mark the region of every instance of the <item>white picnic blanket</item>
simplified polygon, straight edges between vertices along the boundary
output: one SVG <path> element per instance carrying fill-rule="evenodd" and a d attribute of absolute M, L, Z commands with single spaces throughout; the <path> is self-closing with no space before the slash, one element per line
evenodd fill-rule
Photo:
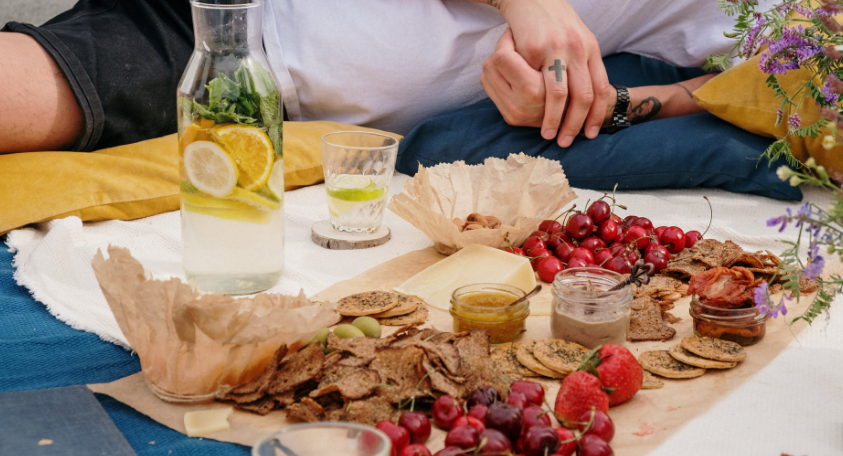
<path fill-rule="evenodd" d="M 798 455 L 843 455 L 843 309 L 843 299 L 836 299 L 830 320 L 822 319 L 806 330 L 772 363 L 675 434 L 653 454 L 659 455 L 694 454 L 778 455 L 783 452 Z M 15 279 L 48 308 L 51 313 L 74 328 L 96 333 L 103 339 L 129 348 L 104 300 L 89 263 L 95 252 L 110 244 L 126 247 L 157 277 L 181 276 L 179 213 L 174 212 L 134 221 L 112 221 L 84 224 L 75 216 L 11 232 L 6 243 L 15 252 Z M 310 228 L 315 222 L 328 217 L 324 186 L 319 185 L 288 192 L 285 196 L 286 236 L 286 268 L 281 282 L 270 291 L 292 294 L 302 288 L 309 296 L 338 281 L 349 279 L 384 261 L 432 244 L 422 233 L 387 210 L 384 222 L 392 231 L 392 240 L 382 246 L 366 250 L 328 251 L 310 242 Z M 766 226 L 765 220 L 783 214 L 786 208 L 795 204 L 715 190 L 628 191 L 617 196 L 629 209 L 629 213 L 650 218 L 656 225 L 676 225 L 688 230 L 704 231 L 709 219 L 709 208 L 701 196 L 708 195 L 714 208 L 714 222 L 706 237 L 723 240 L 731 239 L 750 250 L 782 251 L 781 239 L 795 239 L 795 230 L 780 232 Z M 578 190 L 578 208 L 600 196 L 602 192 Z M 821 192 L 805 188 L 806 198 L 823 205 L 826 200 Z M 396 194 L 408 177 L 396 174 L 389 191 Z"/>

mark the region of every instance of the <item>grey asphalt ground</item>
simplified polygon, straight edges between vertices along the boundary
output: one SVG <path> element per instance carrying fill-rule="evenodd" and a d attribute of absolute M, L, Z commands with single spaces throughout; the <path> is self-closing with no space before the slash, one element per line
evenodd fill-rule
<path fill-rule="evenodd" d="M 0 0 L 0 29 L 6 23 L 10 21 L 14 21 L 39 25 L 60 13 L 72 7 L 77 2 L 74 0 Z"/>

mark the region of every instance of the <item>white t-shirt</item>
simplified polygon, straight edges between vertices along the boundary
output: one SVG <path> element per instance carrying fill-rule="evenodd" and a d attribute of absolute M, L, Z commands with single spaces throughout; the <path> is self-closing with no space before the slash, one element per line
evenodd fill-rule
<path fill-rule="evenodd" d="M 267 0 L 265 14 L 264 41 L 269 60 L 282 85 L 282 97 L 290 120 L 330 120 L 406 134 L 416 124 L 434 115 L 460 108 L 487 97 L 479 82 L 483 61 L 493 52 L 495 44 L 507 26 L 499 12 L 488 5 L 458 0 Z M 731 43 L 722 33 L 732 28 L 733 20 L 717 9 L 715 0 L 568 0 L 598 40 L 603 55 L 630 52 L 657 58 L 679 66 L 698 66 L 710 53 L 727 51 Z"/>

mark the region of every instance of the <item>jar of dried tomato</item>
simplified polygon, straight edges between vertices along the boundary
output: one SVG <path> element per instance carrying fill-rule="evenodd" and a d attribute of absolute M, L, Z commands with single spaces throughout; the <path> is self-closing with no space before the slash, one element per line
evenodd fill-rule
<path fill-rule="evenodd" d="M 707 305 L 699 301 L 697 296 L 693 294 L 690 306 L 690 314 L 693 320 L 694 335 L 702 337 L 710 337 L 734 342 L 744 346 L 754 345 L 764 338 L 766 331 L 766 321 L 769 315 L 765 312 L 760 312 L 758 308 L 754 306 L 744 308 L 728 309 Z"/>

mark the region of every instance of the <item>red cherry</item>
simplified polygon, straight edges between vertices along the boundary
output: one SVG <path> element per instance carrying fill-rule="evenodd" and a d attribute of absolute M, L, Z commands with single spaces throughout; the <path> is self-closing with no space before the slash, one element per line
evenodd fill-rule
<path fill-rule="evenodd" d="M 496 456 L 512 454 L 512 444 L 505 434 L 495 429 L 485 429 L 479 436 L 480 442 L 484 442 L 482 448 L 479 449 L 477 456 Z"/>
<path fill-rule="evenodd" d="M 607 220 L 600 225 L 599 228 L 598 234 L 601 239 L 607 243 L 612 242 L 617 238 L 617 235 L 620 228 L 618 224 L 611 220 Z"/>
<path fill-rule="evenodd" d="M 471 392 L 467 400 L 467 406 L 472 407 L 478 404 L 482 404 L 488 406 L 500 400 L 500 394 L 494 387 L 488 386 L 480 387 Z"/>
<path fill-rule="evenodd" d="M 561 427 L 554 430 L 560 438 L 560 446 L 555 454 L 562 456 L 572 456 L 575 452 L 577 448 L 577 439 L 572 431 L 564 427 Z"/>
<path fill-rule="evenodd" d="M 593 435 L 587 435 L 580 438 L 579 445 L 577 452 L 577 456 L 615 456 L 609 444 L 598 437 Z"/>
<path fill-rule="evenodd" d="M 595 262 L 599 267 L 604 267 L 607 262 L 613 257 L 611 250 L 607 248 L 608 249 L 604 249 L 598 250 L 594 256 L 595 258 Z"/>
<path fill-rule="evenodd" d="M 560 445 L 560 439 L 558 435 L 551 426 L 532 426 L 525 434 L 523 443 L 524 449 L 524 453 L 528 456 L 543 456 L 547 454 L 554 453 Z"/>
<path fill-rule="evenodd" d="M 665 229 L 660 237 L 661 242 L 668 250 L 672 255 L 680 252 L 685 248 L 686 242 L 685 234 L 679 227 L 671 226 Z"/>
<path fill-rule="evenodd" d="M 627 260 L 632 264 L 633 264 L 641 258 L 640 254 L 639 254 L 638 250 L 637 250 L 633 248 L 630 248 L 624 251 L 624 255 L 625 255 Z"/>
<path fill-rule="evenodd" d="M 559 232 L 563 230 L 563 226 L 559 222 L 555 220 L 545 220 L 540 223 L 538 230 L 543 232 L 552 233 Z"/>
<path fill-rule="evenodd" d="M 660 239 L 663 232 L 663 231 L 668 228 L 665 226 L 660 226 L 656 228 L 655 227 L 654 233 L 655 231 L 656 237 Z"/>
<path fill-rule="evenodd" d="M 430 436 L 431 432 L 431 425 L 429 420 L 426 415 L 420 412 L 404 412 L 400 417 L 398 421 L 398 425 L 405 427 L 410 433 L 412 443 L 421 444 L 426 443 Z"/>
<path fill-rule="evenodd" d="M 483 404 L 476 404 L 469 409 L 467 416 L 473 417 L 485 424 L 485 418 L 488 407 Z"/>
<path fill-rule="evenodd" d="M 622 243 L 618 242 L 619 243 L 614 243 L 609 246 L 609 249 L 613 255 L 614 256 L 626 251 L 627 250 L 627 246 Z"/>
<path fill-rule="evenodd" d="M 564 263 L 558 258 L 552 256 L 550 257 L 546 257 L 539 261 L 536 271 L 541 280 L 547 283 L 552 283 L 558 273 L 564 269 Z"/>
<path fill-rule="evenodd" d="M 434 454 L 434 456 L 463 456 L 464 452 L 462 448 L 454 446 L 446 446 L 446 447 Z"/>
<path fill-rule="evenodd" d="M 588 208 L 586 214 L 592 218 L 594 224 L 600 224 L 610 219 L 611 213 L 611 208 L 609 204 L 602 200 L 599 200 L 592 203 Z"/>
<path fill-rule="evenodd" d="M 528 406 L 528 402 L 524 394 L 517 392 L 511 392 L 507 399 L 507 404 L 514 406 L 522 410 Z"/>
<path fill-rule="evenodd" d="M 551 234 L 545 231 L 541 231 L 537 230 L 537 231 L 532 232 L 529 237 L 536 237 L 542 240 L 543 241 L 547 241 L 548 238 L 549 240 L 550 235 Z"/>
<path fill-rule="evenodd" d="M 594 223 L 591 217 L 582 213 L 577 213 L 568 219 L 566 226 L 566 231 L 573 239 L 582 239 L 590 235 L 593 229 Z"/>
<path fill-rule="evenodd" d="M 652 264 L 656 272 L 666 268 L 669 261 L 669 254 L 665 254 L 661 249 L 665 248 L 662 246 L 658 246 L 662 248 L 660 249 L 657 248 L 646 251 L 643 259 L 645 263 Z"/>
<path fill-rule="evenodd" d="M 685 237 L 686 241 L 685 246 L 687 248 L 691 248 L 702 238 L 702 234 L 699 231 L 693 230 L 685 233 Z"/>
<path fill-rule="evenodd" d="M 376 428 L 384 432 L 392 443 L 392 447 L 391 454 L 394 456 L 399 455 L 404 448 L 410 443 L 410 432 L 405 428 L 396 424 L 389 420 L 384 420 L 376 424 Z"/>
<path fill-rule="evenodd" d="M 532 257 L 531 262 L 530 260 L 533 270 L 537 270 L 539 263 L 545 258 L 553 256 L 551 252 L 545 249 L 535 249 L 530 252 L 530 257 Z"/>
<path fill-rule="evenodd" d="M 521 248 L 529 255 L 533 249 L 546 249 L 546 245 L 544 241 L 536 237 L 529 237 L 523 244 Z"/>
<path fill-rule="evenodd" d="M 541 384 L 527 380 L 517 380 L 511 383 L 510 388 L 511 392 L 518 392 L 524 395 L 529 403 L 540 407 L 543 404 L 545 393 L 544 389 Z"/>
<path fill-rule="evenodd" d="M 468 425 L 474 428 L 479 432 L 485 431 L 485 424 L 480 420 L 472 416 L 462 416 L 457 419 L 454 423 L 454 428 L 464 425 Z M 484 407 L 481 403 L 477 405 Z"/>
<path fill-rule="evenodd" d="M 431 456 L 430 450 L 421 444 L 410 444 L 401 451 L 400 456 Z"/>
<path fill-rule="evenodd" d="M 566 242 L 562 238 L 558 233 L 552 233 L 549 238 L 545 241 L 546 249 L 553 252 L 561 245 Z"/>
<path fill-rule="evenodd" d="M 606 248 L 607 244 L 599 237 L 589 237 L 580 242 L 580 247 L 589 250 L 593 253 L 598 249 Z"/>
<path fill-rule="evenodd" d="M 592 411 L 585 412 L 580 418 L 578 427 L 582 435 L 594 435 L 608 443 L 612 440 L 615 430 L 612 420 L 605 412 L 597 410 L 598 411 L 593 411 L 593 420 L 592 417 Z"/>
<path fill-rule="evenodd" d="M 455 398 L 449 395 L 442 395 L 434 403 L 432 409 L 432 416 L 435 424 L 439 427 L 445 430 L 452 429 L 454 421 L 464 413 L 462 408 Z"/>
<path fill-rule="evenodd" d="M 633 246 L 637 249 L 644 249 L 649 242 L 648 234 L 645 229 L 639 226 L 630 226 L 626 231 L 624 238 L 624 242 L 629 245 Z"/>
<path fill-rule="evenodd" d="M 668 258 L 670 257 L 670 254 L 666 247 L 660 244 L 656 243 L 651 243 L 645 248 L 644 253 L 645 255 L 652 251 L 658 251 L 664 256 Z"/>
<path fill-rule="evenodd" d="M 577 268 L 588 267 L 589 262 L 586 261 L 580 258 L 574 258 L 569 261 L 566 269 Z"/>
<path fill-rule="evenodd" d="M 470 448 L 476 446 L 479 440 L 479 432 L 473 427 L 469 425 L 462 425 L 460 426 L 456 426 L 448 432 L 445 441 L 445 446 L 455 446 L 464 449 Z"/>
<path fill-rule="evenodd" d="M 623 225 L 623 219 L 622 219 L 618 216 L 614 214 L 613 213 L 610 219 L 620 226 Z"/>
<path fill-rule="evenodd" d="M 538 425 L 551 426 L 550 413 L 544 410 L 539 406 L 532 405 L 523 409 L 524 420 L 522 430 L 522 435 L 532 427 Z"/>
<path fill-rule="evenodd" d="M 622 223 L 625 228 L 631 227 L 633 223 L 638 217 L 633 215 L 629 215 L 623 219 L 623 223 Z"/>
<path fill-rule="evenodd" d="M 620 254 L 611 258 L 604 266 L 606 269 L 622 274 L 626 274 L 630 273 L 631 269 L 631 263 L 627 259 L 625 255 Z"/>
<path fill-rule="evenodd" d="M 502 432 L 511 440 L 517 440 L 523 426 L 523 413 L 519 408 L 503 403 L 498 402 L 489 406 L 485 422 L 487 429 L 496 429 Z"/>
<path fill-rule="evenodd" d="M 654 228 L 652 223 L 648 218 L 642 217 L 638 218 L 632 222 L 632 226 L 639 226 L 645 229 L 645 231 L 649 232 L 653 231 Z"/>
<path fill-rule="evenodd" d="M 558 246 L 555 250 L 555 254 L 558 258 L 564 262 L 568 262 L 570 258 L 570 254 L 575 248 L 574 244 L 570 243 L 563 243 Z"/>
<path fill-rule="evenodd" d="M 523 249 L 516 247 L 509 247 L 503 250 L 507 251 L 507 252 L 522 256 L 526 256 L 526 254 Z"/>
<path fill-rule="evenodd" d="M 594 257 L 593 253 L 589 250 L 585 248 L 581 247 L 576 247 L 571 253 L 569 257 L 569 262 L 573 260 L 578 258 L 583 260 L 587 263 L 594 263 Z"/>

